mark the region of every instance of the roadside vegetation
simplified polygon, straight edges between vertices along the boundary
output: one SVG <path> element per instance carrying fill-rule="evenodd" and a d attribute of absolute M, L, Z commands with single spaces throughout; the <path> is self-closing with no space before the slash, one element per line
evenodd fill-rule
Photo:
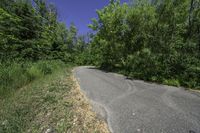
<path fill-rule="evenodd" d="M 15 133 L 13 132 L 21 133 L 29 133 L 52 132 L 62 133 L 67 132 L 90 132 L 109 133 L 108 129 L 104 121 L 99 119 L 96 115 L 92 110 L 90 106 L 88 101 L 80 91 L 76 83 L 72 77 L 72 66 L 66 66 L 66 65 L 59 69 L 58 69 L 50 75 L 40 78 L 40 80 L 36 80 L 29 84 L 17 90 L 13 95 L 0 100 L 0 133 Z"/>
<path fill-rule="evenodd" d="M 93 23 L 88 26 L 95 31 L 90 46 L 85 52 L 92 56 L 89 61 L 95 65 L 110 71 L 116 71 L 124 74 L 129 77 L 149 81 L 157 82 L 169 85 L 180 86 L 195 89 L 200 89 L 200 0 L 155 0 L 150 2 L 146 0 L 137 0 L 130 4 L 120 4 L 120 1 L 111 0 L 109 5 L 105 6 L 104 8 L 97 11 L 98 19 L 92 19 Z"/>

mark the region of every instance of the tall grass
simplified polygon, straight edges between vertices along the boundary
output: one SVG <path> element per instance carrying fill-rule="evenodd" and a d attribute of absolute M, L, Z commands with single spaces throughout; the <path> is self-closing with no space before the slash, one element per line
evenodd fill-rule
<path fill-rule="evenodd" d="M 21 63 L 13 62 L 1 63 L 0 66 L 0 98 L 7 96 L 10 94 L 14 93 L 16 89 L 17 89 L 24 86 L 33 81 L 40 78 L 53 73 L 56 70 L 63 67 L 64 65 L 64 63 L 60 61 L 39 61 L 37 62 L 19 62 Z"/>
<path fill-rule="evenodd" d="M 18 91 L 12 90 L 13 94 L 0 100 L 0 133 L 39 133 L 44 132 L 48 129 L 52 127 L 56 129 L 59 128 L 56 124 L 62 122 L 67 130 L 72 124 L 73 120 L 72 113 L 73 109 L 71 99 L 67 100 L 66 97 L 71 94 L 69 92 L 72 87 L 72 80 L 70 80 L 71 71 L 71 67 L 67 65 L 61 68 L 64 63 L 54 62 L 46 62 L 41 62 L 35 63 L 28 67 L 28 70 L 35 68 L 41 70 L 40 67 L 44 68 L 48 66 L 48 68 L 55 68 L 50 70 L 46 73 L 53 73 L 47 75 L 47 76 L 35 79 L 35 81 L 24 87 L 17 90 Z M 45 72 L 40 76 L 43 76 Z"/>

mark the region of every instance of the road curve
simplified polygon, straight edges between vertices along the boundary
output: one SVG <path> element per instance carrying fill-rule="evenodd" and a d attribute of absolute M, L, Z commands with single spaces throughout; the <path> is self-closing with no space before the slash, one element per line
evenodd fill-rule
<path fill-rule="evenodd" d="M 179 88 L 162 85 L 153 84 L 144 82 L 139 80 L 130 80 L 123 76 L 117 74 L 104 72 L 91 67 L 79 67 L 74 70 L 74 75 L 78 81 L 82 90 L 91 101 L 93 105 L 95 111 L 107 120 L 111 132 L 116 133 L 200 133 L 200 97 L 199 93 L 190 92 Z"/>

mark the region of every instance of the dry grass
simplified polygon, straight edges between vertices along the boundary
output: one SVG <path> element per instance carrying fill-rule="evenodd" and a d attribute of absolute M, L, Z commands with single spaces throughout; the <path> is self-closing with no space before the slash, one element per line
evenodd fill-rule
<path fill-rule="evenodd" d="M 93 132 L 102 133 L 110 133 L 110 132 L 106 123 L 106 122 L 98 118 L 96 114 L 92 111 L 92 107 L 90 106 L 89 101 L 86 97 L 81 90 L 79 85 L 77 81 L 74 77 L 71 77 L 74 83 L 74 86 L 70 93 L 71 96 L 73 96 L 72 98 L 74 102 L 74 111 L 75 113 L 73 122 L 73 126 L 72 131 L 74 132 L 83 133 L 87 132 L 88 133 L 95 133 Z"/>

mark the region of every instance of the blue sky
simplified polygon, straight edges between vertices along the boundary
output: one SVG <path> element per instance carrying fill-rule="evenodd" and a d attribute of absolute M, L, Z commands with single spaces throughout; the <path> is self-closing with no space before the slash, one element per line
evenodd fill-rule
<path fill-rule="evenodd" d="M 89 30 L 90 29 L 86 26 L 90 23 L 91 18 L 93 18 L 97 16 L 96 14 L 96 10 L 102 8 L 109 3 L 109 0 L 48 0 L 48 2 L 52 3 L 55 5 L 56 5 L 59 15 L 59 20 L 66 23 L 67 26 L 69 26 L 71 22 L 75 22 L 74 23 L 77 27 L 79 30 L 79 34 L 84 34 L 88 32 Z M 121 2 L 127 2 L 130 0 L 121 0 Z"/>

